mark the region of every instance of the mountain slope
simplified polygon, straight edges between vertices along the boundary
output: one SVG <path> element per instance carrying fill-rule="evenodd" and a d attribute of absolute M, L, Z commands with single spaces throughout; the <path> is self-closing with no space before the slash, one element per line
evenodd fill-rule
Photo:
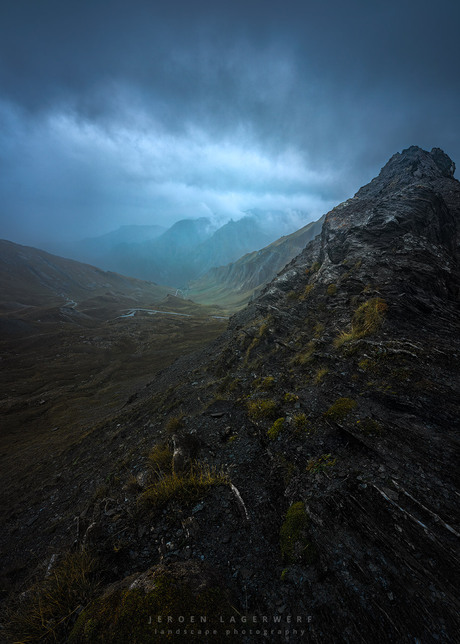
<path fill-rule="evenodd" d="M 156 225 L 124 225 L 115 230 L 105 234 L 95 237 L 83 239 L 75 245 L 83 255 L 85 253 L 90 257 L 99 257 L 103 254 L 111 254 L 115 252 L 120 245 L 126 244 L 141 243 L 152 240 L 165 232 L 166 228 Z"/>
<path fill-rule="evenodd" d="M 324 216 L 320 220 L 310 223 L 292 234 L 284 236 L 260 250 L 245 255 L 236 261 L 223 266 L 213 268 L 199 279 L 191 283 L 188 292 L 189 297 L 195 301 L 206 304 L 213 303 L 236 309 L 243 307 L 252 296 L 257 292 L 268 282 L 275 277 L 277 273 L 303 249 L 308 242 L 321 232 Z"/>
<path fill-rule="evenodd" d="M 0 282 L 1 296 L 0 307 L 4 310 L 19 308 L 26 306 L 39 306 L 62 305 L 69 301 L 82 300 L 106 294 L 144 300 L 158 301 L 166 296 L 170 289 L 136 279 L 127 277 L 72 260 L 62 258 L 34 248 L 23 246 L 4 240 L 0 240 Z"/>
<path fill-rule="evenodd" d="M 35 517 L 37 532 L 57 510 L 61 521 L 48 544 L 38 537 L 33 541 L 38 552 L 51 554 L 73 539 L 63 528 L 79 516 L 77 543 L 95 549 L 110 587 L 81 613 L 75 625 L 67 617 L 71 642 L 100 642 L 114 637 L 150 641 L 153 633 L 136 615 L 165 614 L 155 589 L 166 588 L 173 628 L 183 628 L 180 616 L 203 614 L 203 596 L 221 600 L 210 604 L 223 620 L 211 641 L 222 641 L 228 628 L 237 642 L 259 641 L 248 630 L 261 623 L 272 641 L 311 642 L 456 642 L 460 626 L 456 576 L 459 539 L 457 469 L 460 337 L 459 330 L 459 277 L 460 187 L 452 161 L 438 148 L 428 152 L 414 146 L 393 157 L 374 181 L 327 214 L 321 233 L 244 310 L 231 318 L 227 332 L 200 353 L 177 362 L 147 387 L 125 413 L 92 431 L 54 467 L 60 483 L 45 493 L 42 513 L 26 510 L 23 522 Z M 89 498 L 116 462 L 122 458 L 137 484 L 112 481 L 101 497 Z M 28 530 L 21 526 L 14 535 L 17 552 L 25 551 L 32 540 Z"/>
<path fill-rule="evenodd" d="M 237 221 L 232 220 L 217 228 L 208 218 L 186 219 L 178 221 L 165 231 L 150 239 L 143 240 L 138 229 L 144 227 L 124 227 L 113 233 L 102 237 L 83 241 L 74 251 L 79 258 L 89 259 L 98 266 L 140 278 L 174 286 L 184 288 L 190 280 L 196 279 L 213 267 L 224 265 L 236 260 L 246 253 L 263 247 L 270 243 L 286 230 L 292 230 L 292 223 L 287 213 L 256 211 L 249 213 Z M 115 238 L 117 242 L 115 246 L 112 242 Z M 122 239 L 124 232 L 127 238 Z"/>

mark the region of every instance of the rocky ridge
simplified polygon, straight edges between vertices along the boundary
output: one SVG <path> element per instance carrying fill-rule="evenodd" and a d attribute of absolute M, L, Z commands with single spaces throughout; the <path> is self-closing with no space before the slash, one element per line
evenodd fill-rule
<path fill-rule="evenodd" d="M 232 317 L 227 332 L 199 355 L 179 361 L 140 394 L 129 414 L 91 434 L 70 457 L 84 459 L 88 475 L 73 476 L 74 487 L 96 488 L 108 464 L 134 446 L 130 459 L 131 479 L 113 481 L 110 488 L 77 503 L 78 529 L 74 547 L 92 548 L 103 562 L 108 586 L 100 598 L 82 610 L 70 636 L 72 642 L 122 641 L 127 631 L 139 642 L 151 640 L 146 619 L 138 624 L 133 615 L 169 610 L 180 628 L 179 615 L 203 611 L 224 615 L 238 641 L 345 642 L 454 642 L 460 627 L 455 571 L 458 567 L 458 495 L 456 478 L 458 437 L 460 184 L 454 177 L 454 164 L 439 148 L 427 152 L 414 146 L 391 158 L 376 179 L 327 215 L 321 233 L 243 311 Z M 187 635 L 188 640 L 222 642 L 224 629 L 215 634 Z M 179 479 L 182 491 L 159 497 L 163 485 Z M 176 450 L 182 450 L 180 472 L 172 468 Z M 200 598 L 197 606 L 189 603 L 191 590 Z M 296 615 L 305 633 L 291 624 Z M 264 636 L 264 616 L 272 633 Z M 65 538 L 57 532 L 52 548 Z M 216 603 L 205 604 L 210 591 Z M 132 601 L 133 611 L 120 611 Z M 158 588 L 167 589 L 159 599 Z"/>

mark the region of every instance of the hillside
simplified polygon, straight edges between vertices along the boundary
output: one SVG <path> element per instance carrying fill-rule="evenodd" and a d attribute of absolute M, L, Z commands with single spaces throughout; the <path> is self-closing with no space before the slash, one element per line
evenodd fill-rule
<path fill-rule="evenodd" d="M 57 256 L 35 248 L 23 246 L 4 240 L 0 240 L 0 311 L 20 309 L 26 306 L 65 305 L 69 302 L 79 301 L 108 294 L 117 297 L 132 297 L 133 302 L 158 301 L 174 290 L 133 278 L 125 277 L 116 273 L 107 272 L 93 266 Z"/>
<path fill-rule="evenodd" d="M 254 251 L 245 255 L 236 261 L 223 266 L 214 267 L 199 279 L 190 283 L 187 293 L 190 298 L 197 302 L 205 304 L 217 304 L 225 308 L 236 310 L 242 308 L 261 288 L 275 277 L 277 273 L 301 251 L 309 241 L 321 232 L 324 216 L 320 220 L 308 224 L 292 234 L 284 236 L 258 251 Z"/>
<path fill-rule="evenodd" d="M 9 620 L 23 639 L 30 633 L 73 643 L 163 640 L 172 628 L 182 640 L 202 642 L 456 642 L 460 628 L 460 606 L 456 584 L 459 537 L 457 471 L 460 336 L 459 331 L 459 294 L 460 184 L 454 177 L 455 164 L 440 150 L 425 151 L 414 146 L 392 157 L 376 179 L 327 214 L 321 231 L 244 310 L 231 317 L 227 331 L 198 353 L 179 360 L 152 380 L 125 408 L 86 432 L 78 443 L 48 464 L 46 483 L 34 494 L 25 490 L 16 516 L 9 516 L 2 544 L 10 570 L 31 570 L 30 548 L 38 555 L 37 584 Z M 50 569 L 57 580 L 65 578 L 71 597 L 64 610 L 53 612 L 45 598 L 58 592 L 45 574 Z M 39 599 L 47 612 L 44 626 L 28 620 Z M 82 588 L 69 573 L 69 562 L 89 582 Z M 192 624 L 192 616 L 207 616 L 210 633 Z M 39 468 L 35 480 L 45 481 Z M 170 615 L 171 627 L 160 619 Z"/>

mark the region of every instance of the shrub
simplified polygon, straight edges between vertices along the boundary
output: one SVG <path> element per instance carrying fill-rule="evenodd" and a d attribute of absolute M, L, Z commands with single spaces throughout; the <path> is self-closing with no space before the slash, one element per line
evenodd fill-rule
<path fill-rule="evenodd" d="M 271 440 L 275 440 L 279 435 L 282 430 L 284 425 L 285 420 L 282 416 L 282 418 L 278 418 L 267 432 L 268 436 Z"/>
<path fill-rule="evenodd" d="M 327 419 L 338 422 L 342 420 L 350 413 L 356 408 L 357 404 L 353 399 L 348 398 L 340 398 L 335 401 L 324 414 Z"/>
<path fill-rule="evenodd" d="M 353 315 L 351 327 L 351 331 L 347 332 L 343 332 L 338 336 L 334 342 L 335 347 L 339 347 L 346 342 L 353 341 L 374 333 L 378 331 L 382 324 L 384 319 L 384 315 L 388 307 L 386 303 L 383 299 L 377 297 L 369 300 L 360 305 Z"/>
<path fill-rule="evenodd" d="M 255 400 L 251 400 L 247 402 L 248 412 L 249 417 L 253 420 L 259 420 L 265 418 L 272 418 L 275 416 L 277 409 L 277 404 L 274 400 L 268 399 L 259 399 Z"/>

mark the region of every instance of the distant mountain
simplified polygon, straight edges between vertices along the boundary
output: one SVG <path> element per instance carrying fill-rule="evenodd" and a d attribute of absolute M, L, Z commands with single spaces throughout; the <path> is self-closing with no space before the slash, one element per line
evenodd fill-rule
<path fill-rule="evenodd" d="M 213 268 L 199 279 L 190 284 L 190 288 L 187 292 L 189 297 L 195 301 L 202 303 L 215 303 L 232 308 L 241 308 L 252 297 L 304 248 L 306 244 L 321 232 L 324 216 L 317 221 L 310 223 L 292 234 L 284 236 L 258 251 L 254 251 L 227 265 Z"/>
<path fill-rule="evenodd" d="M 252 211 L 237 221 L 231 220 L 217 229 L 209 218 L 184 219 L 177 222 L 167 230 L 148 239 L 143 238 L 144 234 L 152 235 L 151 227 L 124 227 L 113 233 L 97 238 L 84 240 L 72 248 L 72 256 L 87 261 L 91 261 L 102 268 L 134 276 L 142 279 L 183 288 L 191 280 L 199 278 L 213 267 L 225 265 L 252 251 L 257 250 L 271 243 L 288 230 L 292 230 L 292 224 L 285 212 Z M 138 228 L 148 228 L 148 231 L 139 231 Z"/>
<path fill-rule="evenodd" d="M 123 244 L 142 243 L 154 239 L 166 231 L 164 227 L 156 225 L 124 225 L 115 230 L 100 236 L 93 238 L 88 238 L 84 239 L 79 242 L 84 249 L 89 249 L 94 252 L 105 252 L 110 251 L 118 246 Z"/>
<path fill-rule="evenodd" d="M 99 236 L 85 238 L 76 242 L 64 245 L 51 249 L 59 255 L 70 256 L 82 261 L 106 268 L 112 268 L 106 264 L 110 264 L 113 258 L 123 254 L 125 247 L 135 244 L 140 244 L 155 239 L 165 232 L 165 227 L 154 225 L 125 225 L 107 233 Z"/>
<path fill-rule="evenodd" d="M 77 303 L 99 296 L 105 296 L 130 298 L 134 301 L 160 301 L 172 290 L 155 284 L 124 276 L 111 272 L 107 272 L 93 266 L 57 256 L 35 248 L 20 245 L 4 240 L 0 240 L 0 311 L 12 311 L 26 307 L 47 306 L 73 306 Z"/>
<path fill-rule="evenodd" d="M 273 240 L 273 233 L 269 234 L 264 227 L 263 222 L 253 216 L 246 216 L 236 221 L 231 220 L 216 231 L 212 236 L 197 247 L 194 253 L 194 263 L 200 275 L 214 266 L 222 266 L 239 258 L 243 255 L 256 249 L 261 248 Z"/>

